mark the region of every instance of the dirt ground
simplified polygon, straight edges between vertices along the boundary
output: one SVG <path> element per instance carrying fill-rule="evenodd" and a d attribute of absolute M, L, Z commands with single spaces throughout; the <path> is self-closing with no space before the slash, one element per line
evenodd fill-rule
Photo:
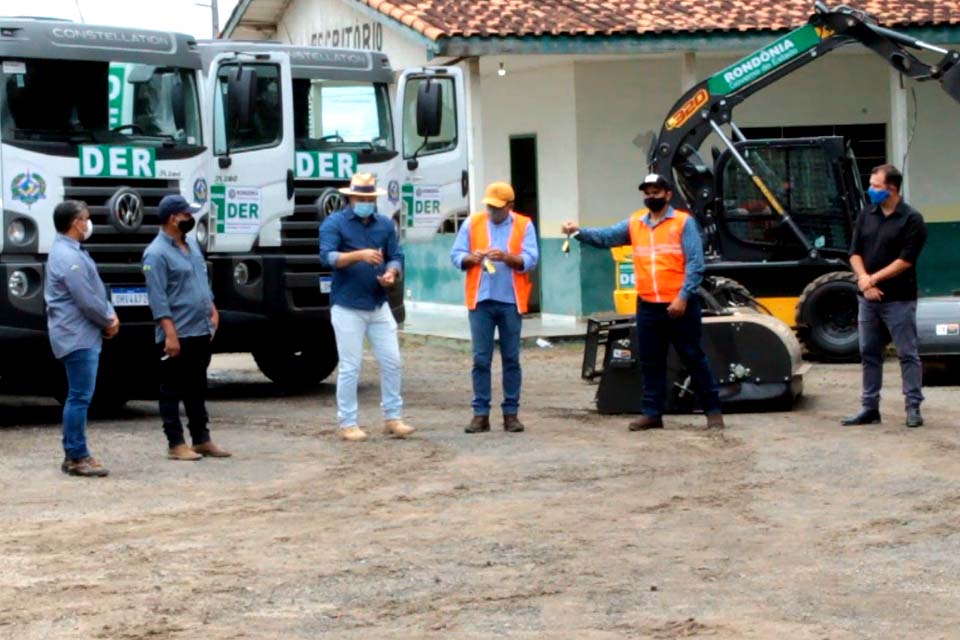
<path fill-rule="evenodd" d="M 106 480 L 70 479 L 59 472 L 58 409 L 45 401 L 0 397 L 0 495 L 0 639 L 95 638 L 123 639 L 192 638 L 727 638 L 745 639 L 960 638 L 960 436 L 955 388 L 929 388 L 924 429 L 904 429 L 896 366 L 889 362 L 883 426 L 841 429 L 836 419 L 857 406 L 858 367 L 816 365 L 807 378 L 807 394 L 793 414 L 730 415 L 725 433 L 699 431 L 700 416 L 673 417 L 662 432 L 628 433 L 623 417 L 599 417 L 592 412 L 593 387 L 579 380 L 579 347 L 525 350 L 524 434 L 463 434 L 469 415 L 469 354 L 445 345 L 405 346 L 407 419 L 420 429 L 411 441 L 389 441 L 379 433 L 362 445 L 337 440 L 333 381 L 311 394 L 281 398 L 243 356 L 217 358 L 210 408 L 214 438 L 237 453 L 234 459 L 182 463 L 167 461 L 154 405 L 134 402 L 119 418 L 94 422 L 90 435 L 93 450 L 113 471 Z M 362 385 L 362 419 L 379 426 L 376 369 L 368 363 Z"/>

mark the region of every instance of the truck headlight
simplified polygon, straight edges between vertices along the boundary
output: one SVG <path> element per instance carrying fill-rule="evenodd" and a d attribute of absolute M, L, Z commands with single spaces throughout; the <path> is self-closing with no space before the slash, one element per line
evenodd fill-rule
<path fill-rule="evenodd" d="M 7 238 L 10 243 L 14 245 L 21 245 L 25 243 L 27 239 L 27 231 L 26 226 L 22 220 L 15 220 L 8 225 L 7 232 Z"/>
<path fill-rule="evenodd" d="M 239 286 L 246 286 L 250 281 L 250 271 L 246 263 L 240 262 L 235 267 L 233 273 L 234 282 Z"/>
<path fill-rule="evenodd" d="M 12 296 L 16 298 L 25 298 L 29 292 L 29 280 L 28 276 L 24 271 L 16 270 L 11 273 L 8 280 L 8 289 Z"/>

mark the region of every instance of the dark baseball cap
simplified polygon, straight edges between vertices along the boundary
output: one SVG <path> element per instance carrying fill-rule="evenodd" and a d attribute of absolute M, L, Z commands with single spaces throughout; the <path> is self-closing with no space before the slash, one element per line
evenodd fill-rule
<path fill-rule="evenodd" d="M 651 173 L 645 177 L 643 181 L 639 186 L 639 190 L 642 191 L 648 187 L 658 187 L 666 190 L 673 191 L 673 187 L 669 180 L 659 174 Z"/>
<path fill-rule="evenodd" d="M 172 216 L 179 213 L 188 213 L 193 214 L 201 209 L 201 205 L 189 203 L 182 195 L 167 195 L 162 198 L 158 207 L 158 213 L 161 223 L 165 223 Z"/>

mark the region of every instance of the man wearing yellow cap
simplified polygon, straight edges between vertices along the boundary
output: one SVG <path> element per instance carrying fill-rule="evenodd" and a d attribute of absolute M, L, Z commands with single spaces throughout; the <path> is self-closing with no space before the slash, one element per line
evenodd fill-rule
<path fill-rule="evenodd" d="M 491 372 L 494 344 L 494 332 L 498 330 L 503 373 L 503 427 L 508 432 L 521 432 L 525 429 L 518 417 L 522 375 L 520 362 L 521 315 L 527 311 L 531 288 L 529 272 L 536 267 L 539 255 L 534 227 L 529 218 L 512 211 L 515 198 L 513 187 L 503 182 L 494 182 L 487 187 L 483 201 L 487 210 L 473 214 L 463 223 L 451 252 L 451 259 L 454 266 L 466 272 L 465 299 L 469 312 L 473 353 L 472 383 L 473 389 L 473 419 L 465 430 L 468 434 L 490 431 Z"/>
<path fill-rule="evenodd" d="M 320 258 L 334 270 L 331 292 L 331 321 L 334 328 L 339 358 L 339 370 L 337 386 L 338 421 L 342 438 L 348 441 L 364 441 L 369 436 L 358 424 L 357 389 L 362 361 L 364 338 L 368 340 L 380 367 L 382 405 L 387 435 L 402 439 L 415 431 L 402 420 L 401 366 L 396 323 L 389 306 L 387 290 L 395 286 L 400 277 L 403 259 L 393 220 L 376 212 L 377 198 L 387 193 L 377 188 L 375 176 L 367 173 L 353 175 L 349 188 L 339 190 L 349 198 L 349 205 L 325 219 L 320 232 Z"/>

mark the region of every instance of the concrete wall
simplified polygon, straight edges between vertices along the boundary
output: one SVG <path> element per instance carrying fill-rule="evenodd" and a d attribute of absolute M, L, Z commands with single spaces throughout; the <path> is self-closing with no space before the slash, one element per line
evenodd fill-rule
<path fill-rule="evenodd" d="M 386 52 L 389 56 L 394 69 L 400 69 L 424 65 L 427 61 L 424 47 L 383 24 L 369 13 L 358 11 L 341 0 L 292 0 L 279 23 L 277 36 L 281 41 L 299 45 L 313 45 L 331 47 L 366 49 Z"/>

